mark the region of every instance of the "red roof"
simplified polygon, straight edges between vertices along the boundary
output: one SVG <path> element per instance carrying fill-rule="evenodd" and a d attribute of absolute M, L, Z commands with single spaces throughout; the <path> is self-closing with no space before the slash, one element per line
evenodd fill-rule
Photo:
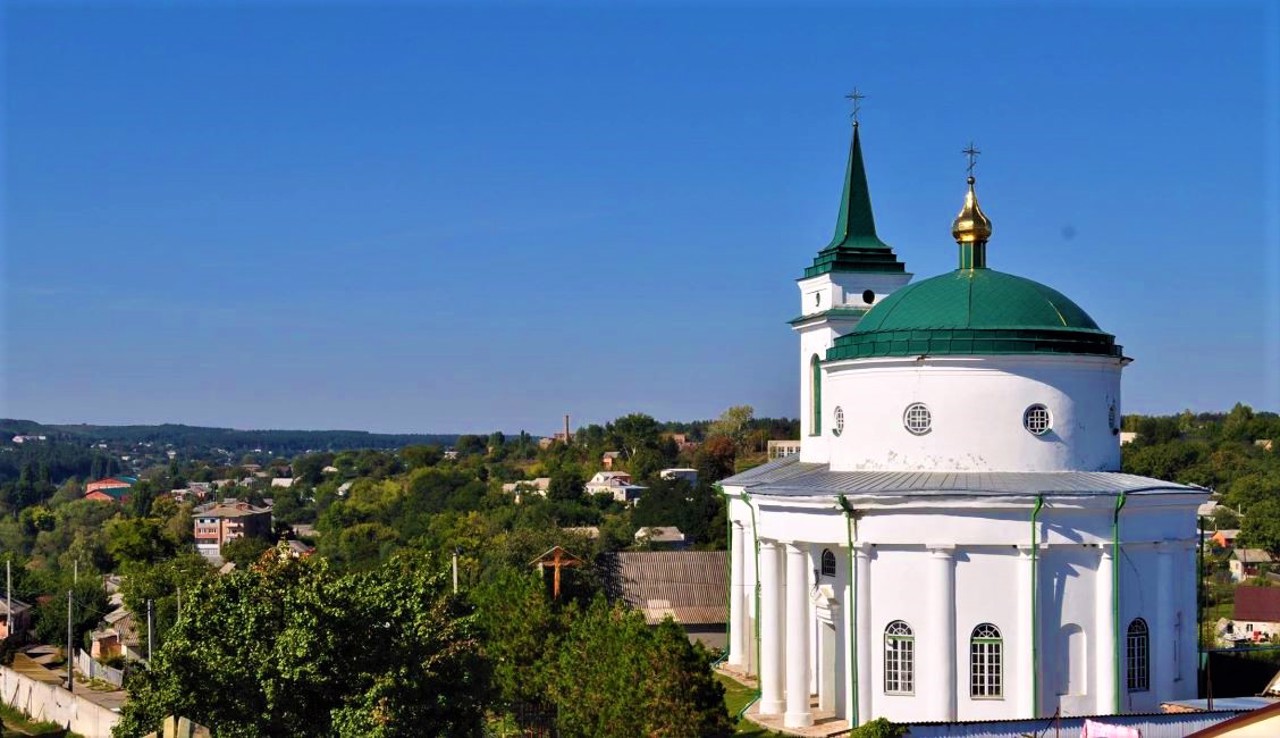
<path fill-rule="evenodd" d="M 1280 587 L 1238 586 L 1235 591 L 1233 616 L 1235 620 L 1261 622 L 1280 622 Z"/>

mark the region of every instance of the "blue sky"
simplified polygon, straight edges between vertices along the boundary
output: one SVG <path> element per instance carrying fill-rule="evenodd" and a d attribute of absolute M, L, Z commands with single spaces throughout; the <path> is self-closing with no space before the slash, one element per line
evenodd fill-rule
<path fill-rule="evenodd" d="M 553 431 L 562 412 L 592 423 L 637 410 L 673 420 L 712 417 L 731 404 L 752 404 L 760 415 L 797 414 L 797 342 L 785 322 L 800 311 L 794 280 L 831 235 L 849 133 L 845 92 L 863 89 L 863 141 L 879 232 L 919 278 L 955 268 L 949 224 L 963 197 L 963 146 L 972 138 L 984 152 L 978 168 L 981 201 L 995 224 L 990 265 L 1045 282 L 1073 297 L 1127 348 L 1126 411 L 1224 410 L 1236 401 L 1280 410 L 1280 173 L 1275 3 L 1060 5 L 622 3 L 618 4 L 313 4 L 7 3 L 4 19 L 2 415 L 65 422 L 178 422 L 239 427 L 356 428 L 389 431 Z"/>

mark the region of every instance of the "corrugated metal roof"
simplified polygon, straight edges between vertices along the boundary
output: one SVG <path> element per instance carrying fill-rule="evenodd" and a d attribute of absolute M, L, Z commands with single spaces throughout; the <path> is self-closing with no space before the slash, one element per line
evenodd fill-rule
<path fill-rule="evenodd" d="M 1238 586 L 1235 590 L 1234 597 L 1233 616 L 1235 620 L 1242 621 L 1269 622 L 1280 622 L 1280 588 L 1248 586 Z"/>
<path fill-rule="evenodd" d="M 938 496 L 961 495 L 1059 494 L 1070 495 L 1113 495 L 1123 492 L 1190 493 L 1207 492 L 1200 488 L 1120 472 L 1014 472 L 864 471 L 840 472 L 830 470 L 828 464 L 800 462 L 796 456 L 783 458 L 723 480 L 720 484 L 746 487 L 752 495 L 808 496 L 830 494 L 881 494 Z"/>
<path fill-rule="evenodd" d="M 1088 716 L 1025 720 L 908 724 L 910 738 L 1023 738 L 1030 735 L 1054 735 L 1055 727 L 1064 736 L 1080 736 L 1085 718 L 1109 725 L 1138 728 L 1143 738 L 1182 738 L 1188 734 L 1217 724 L 1239 715 L 1239 711 L 1200 712 Z"/>
<path fill-rule="evenodd" d="M 628 604 L 644 613 L 648 624 L 657 624 L 669 615 L 680 624 L 721 624 L 727 622 L 727 551 L 678 551 L 674 552 L 620 552 L 611 557 L 617 563 L 612 572 L 620 594 Z"/>

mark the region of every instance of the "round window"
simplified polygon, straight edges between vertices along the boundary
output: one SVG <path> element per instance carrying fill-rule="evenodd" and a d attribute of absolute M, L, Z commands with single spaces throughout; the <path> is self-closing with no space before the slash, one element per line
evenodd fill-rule
<path fill-rule="evenodd" d="M 839 437 L 842 433 L 844 425 L 844 414 L 841 406 L 836 406 L 834 409 L 834 421 L 833 434 Z"/>
<path fill-rule="evenodd" d="M 927 406 L 922 403 L 913 403 L 906 408 L 903 419 L 904 425 L 908 431 L 915 435 L 923 435 L 927 433 L 931 430 L 931 414 Z"/>
<path fill-rule="evenodd" d="M 1048 410 L 1043 404 L 1033 404 L 1024 411 L 1023 423 L 1025 428 L 1031 433 L 1038 436 L 1047 433 L 1051 428 L 1051 418 Z"/>
<path fill-rule="evenodd" d="M 862 294 L 862 299 L 865 304 L 872 304 L 875 299 L 875 295 L 874 291 L 870 290 L 865 290 Z"/>

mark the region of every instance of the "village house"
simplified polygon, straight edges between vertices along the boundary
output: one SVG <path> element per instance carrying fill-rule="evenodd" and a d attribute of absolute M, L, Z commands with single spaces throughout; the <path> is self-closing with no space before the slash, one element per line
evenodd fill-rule
<path fill-rule="evenodd" d="M 596 473 L 585 486 L 585 491 L 590 494 L 607 494 L 612 496 L 616 501 L 629 504 L 636 501 L 647 488 L 643 486 L 633 484 L 631 475 L 625 472 L 616 472 L 602 471 Z"/>
<path fill-rule="evenodd" d="M 677 526 L 653 526 L 639 528 L 633 537 L 638 544 L 646 544 L 657 547 L 678 549 L 687 546 L 686 535 Z"/>
<path fill-rule="evenodd" d="M 1224 641 L 1248 640 L 1253 642 L 1268 641 L 1280 634 L 1280 588 L 1272 587 L 1238 586 L 1235 591 L 1232 619 L 1218 629 Z"/>
<path fill-rule="evenodd" d="M 1232 553 L 1228 563 L 1230 574 L 1233 580 L 1238 583 L 1261 574 L 1261 567 L 1272 563 L 1273 559 L 1266 551 L 1259 549 L 1235 549 Z"/>
<path fill-rule="evenodd" d="M 0 597 L 0 639 L 8 638 L 11 633 L 24 634 L 30 629 L 30 618 L 32 609 L 31 605 L 15 599 L 10 600 Z M 13 611 L 11 619 L 7 603 L 11 601 Z M 10 624 L 11 620 L 14 626 L 11 631 Z"/>
<path fill-rule="evenodd" d="M 516 502 L 519 502 L 524 494 L 536 494 L 545 497 L 551 481 L 550 477 L 539 477 L 532 480 L 524 480 L 502 484 L 502 490 L 504 493 L 513 494 Z"/>
<path fill-rule="evenodd" d="M 696 486 L 698 478 L 698 473 L 696 469 L 690 468 L 667 468 L 659 471 L 659 478 L 666 480 L 683 480 L 687 482 L 692 486 Z"/>
<path fill-rule="evenodd" d="M 613 470 L 615 465 L 621 458 L 621 453 L 617 451 L 607 451 L 602 456 L 601 463 L 604 470 L 608 471 Z"/>
<path fill-rule="evenodd" d="M 1240 533 L 1239 529 L 1223 529 L 1215 532 L 1210 538 L 1211 543 L 1220 548 L 1234 548 Z"/>
<path fill-rule="evenodd" d="M 799 454 L 801 449 L 801 441 L 797 440 L 771 440 L 767 442 L 767 455 L 770 460 L 785 458 Z"/>
<path fill-rule="evenodd" d="M 726 644 L 725 630 L 727 621 L 728 583 L 725 576 L 727 551 L 663 551 L 659 552 L 620 552 L 605 558 L 608 585 L 613 595 L 622 598 L 628 605 L 644 614 L 647 625 L 657 625 L 669 616 L 684 629 L 691 641 L 696 640 L 711 648 L 724 648 Z"/>
<path fill-rule="evenodd" d="M 246 502 L 229 499 L 200 506 L 193 511 L 195 544 L 198 551 L 207 558 L 214 559 L 220 556 L 222 546 L 234 539 L 245 537 L 256 537 L 269 541 L 272 530 L 272 516 L 270 508 L 258 508 Z"/>

